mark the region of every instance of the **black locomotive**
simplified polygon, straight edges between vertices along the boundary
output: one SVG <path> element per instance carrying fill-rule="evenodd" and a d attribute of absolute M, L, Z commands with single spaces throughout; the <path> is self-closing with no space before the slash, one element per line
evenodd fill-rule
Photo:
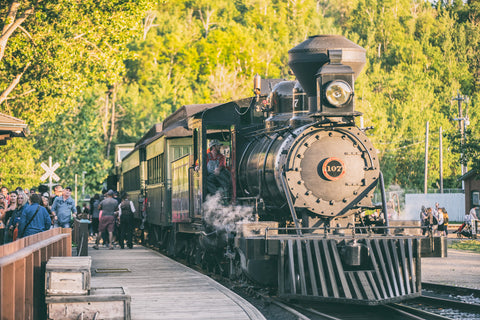
<path fill-rule="evenodd" d="M 266 80 L 255 77 L 254 96 L 221 104 L 185 105 L 149 131 L 123 160 L 118 168 L 119 189 L 128 192 L 138 207 L 137 216 L 146 241 L 156 246 L 167 248 L 170 253 L 234 276 L 242 274 L 263 285 L 277 287 L 279 296 L 365 304 L 383 304 L 421 295 L 420 256 L 441 256 L 446 253 L 445 239 L 403 234 L 384 225 L 363 226 L 359 217 L 369 210 L 377 210 L 387 217 L 383 184 L 377 152 L 363 130 L 355 125 L 355 118 L 362 114 L 354 109 L 354 82 L 366 62 L 366 51 L 343 36 L 312 36 L 289 51 L 289 64 L 298 81 Z M 229 187 L 221 187 L 214 196 L 208 192 L 207 148 L 214 139 L 221 142 L 230 180 Z M 372 204 L 374 191 L 379 185 L 383 196 L 381 205 Z"/>

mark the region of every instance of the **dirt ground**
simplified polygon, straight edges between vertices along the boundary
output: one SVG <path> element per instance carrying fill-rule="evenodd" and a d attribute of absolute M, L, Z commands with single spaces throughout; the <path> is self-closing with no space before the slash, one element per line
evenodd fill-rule
<path fill-rule="evenodd" d="M 422 282 L 428 282 L 435 283 L 480 289 L 480 254 L 461 250 L 448 249 L 448 258 L 422 258 Z"/>

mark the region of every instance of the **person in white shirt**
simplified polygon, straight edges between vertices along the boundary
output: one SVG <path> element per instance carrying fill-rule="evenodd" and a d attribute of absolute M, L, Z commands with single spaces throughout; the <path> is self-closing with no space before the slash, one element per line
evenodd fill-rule
<path fill-rule="evenodd" d="M 470 211 L 468 215 L 465 216 L 465 222 L 468 224 L 470 224 L 472 231 L 472 235 L 477 233 L 476 230 L 476 222 L 478 219 L 476 212 L 476 211 L 478 208 L 478 206 L 473 206 Z"/>
<path fill-rule="evenodd" d="M 444 236 L 445 236 L 445 231 L 444 220 L 443 213 L 442 209 L 438 208 L 437 212 L 438 226 L 438 231 L 439 235 Z"/>

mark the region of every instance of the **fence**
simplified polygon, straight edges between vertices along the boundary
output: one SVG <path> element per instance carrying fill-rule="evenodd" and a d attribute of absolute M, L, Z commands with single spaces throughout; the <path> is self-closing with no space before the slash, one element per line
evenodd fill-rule
<path fill-rule="evenodd" d="M 71 229 L 67 228 L 56 228 L 27 237 L 18 240 L 0 247 L 0 319 L 46 319 L 45 294 L 45 265 L 49 258 L 53 256 L 71 256 L 72 247 L 71 234 Z"/>
<path fill-rule="evenodd" d="M 409 194 L 405 195 L 405 216 L 414 220 L 419 220 L 422 205 L 426 207 L 434 207 L 436 202 L 438 202 L 440 208 L 445 208 L 448 213 L 449 221 L 463 222 L 465 214 L 465 194 L 461 193 L 449 193 L 441 194 L 437 193 L 435 194 Z"/>

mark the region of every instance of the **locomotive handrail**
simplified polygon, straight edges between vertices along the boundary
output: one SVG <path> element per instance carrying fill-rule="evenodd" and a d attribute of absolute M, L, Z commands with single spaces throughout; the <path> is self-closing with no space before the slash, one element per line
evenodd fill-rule
<path fill-rule="evenodd" d="M 429 227 L 421 226 L 355 226 L 353 227 L 329 227 L 329 229 L 336 230 L 343 230 L 364 229 L 374 228 L 377 229 L 424 229 Z M 280 230 L 291 231 L 295 229 L 308 230 L 324 230 L 324 228 L 314 227 L 302 227 L 296 228 L 282 227 L 272 228 L 274 227 L 269 227 L 265 229 L 271 230 L 275 230 L 280 231 Z"/>
<path fill-rule="evenodd" d="M 285 172 L 283 167 L 280 173 L 280 178 L 287 202 L 296 228 L 295 228 L 298 235 L 302 235 L 301 228 L 298 227 L 299 225 L 298 219 L 296 213 L 295 208 L 292 201 L 291 196 L 290 190 L 288 188 L 286 184 L 285 177 Z"/>
<path fill-rule="evenodd" d="M 429 227 L 421 226 L 356 226 L 354 227 L 329 227 L 330 230 L 340 231 L 343 230 L 352 230 L 353 232 L 350 236 L 360 235 L 364 235 L 355 232 L 355 230 L 362 229 L 360 230 L 365 230 L 380 229 L 384 230 L 397 229 L 425 229 Z M 309 230 L 324 230 L 324 228 L 314 227 L 302 227 L 296 228 L 280 227 L 274 228 L 276 227 L 265 227 L 265 238 L 267 241 L 269 234 L 268 236 L 269 231 L 286 231 Z M 333 232 L 326 232 L 317 234 L 320 236 L 324 236 L 333 235 Z M 299 235 L 297 231 L 297 236 L 304 236 L 301 232 Z M 312 236 L 312 232 L 307 235 Z M 388 234 L 381 234 L 385 236 Z"/>

